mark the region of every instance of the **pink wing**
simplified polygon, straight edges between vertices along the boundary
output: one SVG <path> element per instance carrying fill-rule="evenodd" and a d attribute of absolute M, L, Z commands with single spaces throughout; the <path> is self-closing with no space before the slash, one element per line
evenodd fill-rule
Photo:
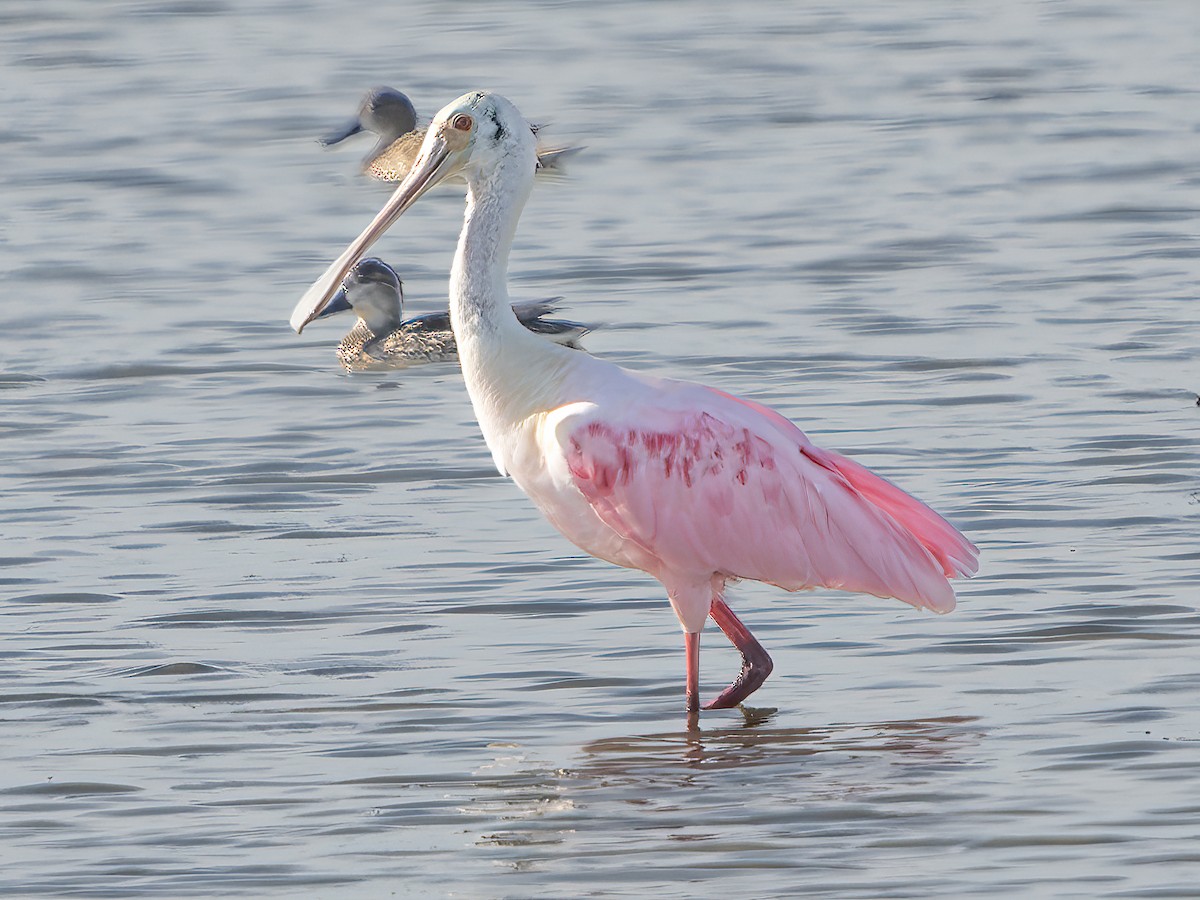
<path fill-rule="evenodd" d="M 764 406 L 696 385 L 685 408 L 640 410 L 617 422 L 584 417 L 569 423 L 560 438 L 573 481 L 605 524 L 659 560 L 667 571 L 702 576 L 713 573 L 768 582 L 792 591 L 821 586 L 897 598 L 916 606 L 946 613 L 955 607 L 955 596 L 946 578 L 977 571 L 977 548 L 927 506 L 853 461 L 814 446 L 792 422 Z"/>

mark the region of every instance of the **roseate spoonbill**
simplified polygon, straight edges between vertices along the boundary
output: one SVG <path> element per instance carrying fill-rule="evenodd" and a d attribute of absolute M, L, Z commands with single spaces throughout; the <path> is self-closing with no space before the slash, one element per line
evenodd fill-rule
<path fill-rule="evenodd" d="M 361 102 L 357 116 L 342 127 L 323 136 L 319 142 L 325 147 L 331 146 L 365 130 L 377 134 L 378 141 L 362 162 L 362 170 L 376 179 L 387 182 L 399 182 L 408 173 L 424 139 L 426 128 L 418 123 L 417 113 L 409 98 L 401 92 L 389 87 L 383 86 L 370 89 Z M 540 171 L 563 172 L 566 160 L 583 148 L 575 147 L 539 147 L 537 151 L 537 166 Z"/>
<path fill-rule="evenodd" d="M 448 312 L 432 313 L 402 321 L 403 293 L 401 281 L 392 267 L 380 259 L 372 257 L 359 261 L 346 277 L 342 286 L 316 315 L 318 319 L 353 309 L 359 320 L 340 342 L 337 352 L 339 360 L 348 371 L 401 368 L 424 362 L 458 362 L 458 354 Z M 591 328 L 580 323 L 544 318 L 557 310 L 556 299 L 513 303 L 518 322 L 531 331 L 572 349 L 581 349 L 578 342 Z"/>
<path fill-rule="evenodd" d="M 636 373 L 534 337 L 511 313 L 506 283 L 509 250 L 536 168 L 534 133 L 511 102 L 496 94 L 474 91 L 452 102 L 434 117 L 411 171 L 372 222 L 311 287 L 295 308 L 290 322 L 298 332 L 320 311 L 358 258 L 428 189 L 455 174 L 467 181 L 465 220 L 450 274 L 450 313 L 466 385 L 481 429 L 499 472 L 509 475 L 565 537 L 595 557 L 646 572 L 661 581 L 685 634 L 687 706 L 690 718 L 699 707 L 699 634 L 709 615 L 744 656 L 741 673 L 706 708 L 734 707 L 757 689 L 773 668 L 769 656 L 724 600 L 725 583 L 733 577 L 761 581 L 792 591 L 822 586 L 895 598 L 943 614 L 956 605 L 950 578 L 976 572 L 978 550 L 932 509 L 850 459 L 816 447 L 792 422 L 771 409 L 709 387 Z"/>

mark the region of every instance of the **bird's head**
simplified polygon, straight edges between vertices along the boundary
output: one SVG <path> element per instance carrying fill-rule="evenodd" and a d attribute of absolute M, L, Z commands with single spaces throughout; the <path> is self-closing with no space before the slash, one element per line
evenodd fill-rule
<path fill-rule="evenodd" d="M 405 208 L 433 186 L 455 176 L 470 180 L 473 174 L 490 170 L 511 161 L 533 173 L 537 167 L 537 147 L 534 127 L 527 122 L 513 104 L 501 95 L 477 90 L 464 95 L 441 109 L 431 122 L 424 141 L 401 188 L 411 184 L 411 194 L 406 197 Z M 399 200 L 402 191 L 397 190 L 388 207 Z M 405 210 L 399 209 L 393 218 L 397 217 Z"/>
<path fill-rule="evenodd" d="M 352 310 L 364 321 L 374 335 L 383 335 L 395 329 L 401 323 L 403 299 L 402 283 L 394 270 L 385 262 L 375 257 L 360 259 L 343 281 L 341 288 L 335 292 L 313 318 L 322 318 Z"/>
<path fill-rule="evenodd" d="M 402 135 L 414 130 L 417 126 L 416 111 L 408 97 L 403 93 L 388 87 L 375 87 L 368 92 L 360 104 L 357 116 L 341 128 L 322 137 L 319 142 L 326 146 L 331 146 L 365 130 L 379 135 L 379 143 L 373 153 L 377 153 Z"/>
<path fill-rule="evenodd" d="M 388 87 L 376 87 L 368 92 L 360 105 L 358 118 L 363 127 L 383 137 L 393 139 L 414 130 L 417 126 L 417 117 L 415 109 L 411 101 L 404 93 Z"/>
<path fill-rule="evenodd" d="M 478 91 L 464 95 L 442 109 L 431 122 L 421 148 L 408 174 L 372 222 L 309 289 L 294 309 L 290 323 L 298 333 L 317 316 L 357 261 L 400 216 L 431 188 L 457 174 L 470 182 L 479 174 L 493 171 L 502 166 L 515 165 L 532 179 L 537 165 L 535 132 L 511 102 L 497 94 Z"/>

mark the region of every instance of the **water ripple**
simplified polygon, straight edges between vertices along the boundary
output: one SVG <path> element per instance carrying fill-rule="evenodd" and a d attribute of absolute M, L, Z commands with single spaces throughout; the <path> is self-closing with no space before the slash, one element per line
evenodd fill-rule
<path fill-rule="evenodd" d="M 1029 11 L 999 4 L 706 4 L 578 5 L 376 4 L 349 57 L 329 36 L 346 33 L 345 5 L 132 0 L 114 9 L 65 0 L 0 8 L 6 65 L 4 255 L 7 293 L 0 484 L 5 534 L 1 646 L 0 894 L 13 897 L 578 896 L 639 897 L 1194 896 L 1196 864 L 1200 495 L 1196 366 L 1195 4 L 1051 4 Z M 296 338 L 285 322 L 294 300 L 387 196 L 357 174 L 363 146 L 323 152 L 313 138 L 349 113 L 367 85 L 399 78 L 423 114 L 495 73 L 552 142 L 587 144 L 566 177 L 535 186 L 511 256 L 515 297 L 567 296 L 572 317 L 598 323 L 589 350 L 644 372 L 701 381 L 779 408 L 822 445 L 846 452 L 934 504 L 983 548 L 981 576 L 959 584 L 959 609 L 941 618 L 877 598 L 733 584 L 729 600 L 777 663 L 751 708 L 705 712 L 690 731 L 683 718 L 683 640 L 658 583 L 583 556 L 496 472 L 454 365 L 345 376 L 333 355 L 343 322 L 321 319 Z M 377 246 L 400 269 L 414 313 L 441 307 L 463 194 L 448 190 L 422 201 Z M 714 692 L 739 671 L 738 653 L 712 628 L 702 637 L 702 687 Z M 447 50 L 469 50 L 472 66 L 447 69 Z"/>

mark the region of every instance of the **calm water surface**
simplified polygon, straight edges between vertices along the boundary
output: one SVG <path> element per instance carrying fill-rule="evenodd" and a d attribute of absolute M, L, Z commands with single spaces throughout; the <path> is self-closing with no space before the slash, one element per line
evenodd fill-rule
<path fill-rule="evenodd" d="M 6 302 L 0 389 L 3 621 L 0 631 L 0 895 L 20 897 L 266 897 L 1195 896 L 1200 862 L 1200 546 L 1196 268 L 1200 239 L 1200 71 L 1194 3 L 625 4 L 111 3 L 53 1 L 0 7 L 2 241 Z M 516 296 L 563 295 L 568 316 L 601 324 L 590 349 L 632 368 L 703 381 L 778 407 L 824 445 L 850 453 L 930 501 L 981 545 L 984 565 L 953 615 L 935 618 L 891 601 L 740 585 L 730 598 L 775 656 L 777 671 L 747 710 L 706 714 L 697 733 L 682 728 L 683 642 L 655 581 L 580 556 L 491 465 L 453 366 L 347 378 L 335 364 L 336 320 L 293 336 L 285 322 L 298 295 L 373 214 L 388 192 L 355 175 L 364 145 L 323 152 L 313 139 L 349 114 L 368 85 L 405 88 L 427 116 L 468 88 L 499 88 L 555 139 L 587 144 L 570 177 L 538 186 L 519 232 L 511 273 Z M 401 270 L 414 312 L 442 304 L 462 196 L 446 188 L 407 215 L 377 249 Z M 723 686 L 739 663 L 714 630 L 705 638 L 704 685 Z"/>

